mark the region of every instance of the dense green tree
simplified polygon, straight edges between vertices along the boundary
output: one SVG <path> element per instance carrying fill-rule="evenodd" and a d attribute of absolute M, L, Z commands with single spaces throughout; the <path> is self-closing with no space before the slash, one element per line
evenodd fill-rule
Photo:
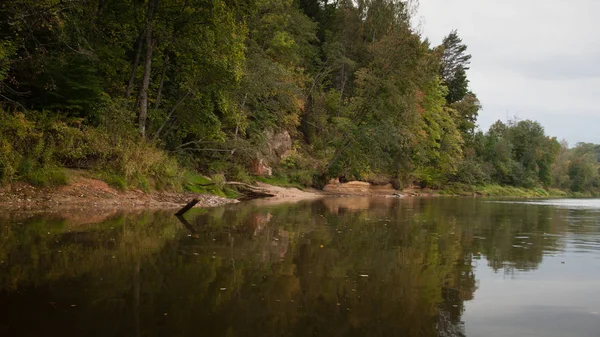
<path fill-rule="evenodd" d="M 4 158 L 2 180 L 26 175 L 27 163 L 82 166 L 74 163 L 107 162 L 103 155 L 113 150 L 93 146 L 123 148 L 121 141 L 161 148 L 189 167 L 211 174 L 226 174 L 228 178 L 249 180 L 247 173 L 257 161 L 271 165 L 276 173 L 305 183 L 322 183 L 330 178 L 390 181 L 440 188 L 450 183 L 482 184 L 493 183 L 530 187 L 551 185 L 585 191 L 598 188 L 595 170 L 600 153 L 598 146 L 579 146 L 574 149 L 561 148 L 557 141 L 546 136 L 538 122 L 495 123 L 486 134 L 475 132 L 481 104 L 469 87 L 468 71 L 471 57 L 455 29 L 444 39 L 441 46 L 433 47 L 412 28 L 413 2 L 398 0 L 284 0 L 228 0 L 206 1 L 166 0 L 16 0 L 0 3 L 0 102 L 5 121 L 0 134 L 16 136 L 0 138 L 0 158 Z M 65 133 L 87 137 L 97 130 L 111 142 L 73 141 L 74 155 L 65 155 L 62 148 L 51 148 Z M 294 148 L 274 156 L 271 145 L 274 135 L 291 137 Z M 20 143 L 34 143 L 43 145 L 13 153 Z M 57 124 L 65 126 L 57 132 Z"/>
<path fill-rule="evenodd" d="M 581 192 L 588 190 L 597 190 L 600 186 L 600 165 L 597 158 L 597 145 L 586 143 L 578 143 L 575 148 L 571 150 L 571 157 L 568 168 L 568 174 L 571 186 L 570 187 L 572 191 Z"/>
<path fill-rule="evenodd" d="M 480 102 L 475 94 L 471 93 L 467 93 L 462 99 L 451 104 L 450 105 L 457 113 L 455 118 L 457 126 L 465 142 L 469 145 L 474 141 L 474 137 L 477 124 L 477 119 L 479 112 L 482 108 Z"/>
<path fill-rule="evenodd" d="M 448 93 L 446 97 L 448 103 L 453 103 L 462 100 L 468 92 L 468 80 L 466 75 L 466 71 L 469 67 L 471 55 L 466 53 L 467 47 L 459 36 L 457 31 L 453 30 L 449 35 L 444 38 L 441 47 L 443 51 L 441 63 L 440 74 L 445 83 L 448 87 Z"/>

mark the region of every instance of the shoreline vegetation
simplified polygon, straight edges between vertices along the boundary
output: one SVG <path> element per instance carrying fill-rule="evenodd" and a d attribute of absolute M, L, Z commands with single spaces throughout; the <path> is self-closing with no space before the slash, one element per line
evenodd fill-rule
<path fill-rule="evenodd" d="M 209 189 L 196 192 L 189 191 L 142 190 L 138 188 L 122 189 L 95 178 L 92 172 L 67 170 L 68 180 L 62 185 L 49 185 L 43 186 L 20 182 L 0 187 L 0 209 L 11 211 L 55 212 L 68 211 L 75 209 L 93 209 L 99 212 L 119 210 L 128 210 L 132 211 L 145 209 L 166 210 L 177 210 L 194 198 L 199 200 L 195 207 L 205 208 L 235 203 L 253 198 L 234 199 L 240 195 L 225 197 L 216 194 L 223 194 L 221 190 Z M 379 186 L 364 182 L 352 182 L 326 185 L 323 190 L 309 189 L 300 189 L 289 184 L 272 185 L 258 181 L 255 188 L 267 194 L 255 198 L 264 198 L 257 204 L 276 204 L 330 197 L 392 197 L 396 198 L 417 197 L 494 197 L 527 198 L 586 197 L 592 197 L 596 195 L 580 193 L 576 194 L 554 189 L 549 190 L 508 187 L 495 185 L 481 186 L 456 186 L 440 190 L 435 190 L 424 188 L 407 188 L 401 191 L 394 189 L 391 185 Z"/>
<path fill-rule="evenodd" d="M 487 131 L 477 129 L 477 118 L 483 107 L 469 85 L 468 72 L 471 56 L 457 31 L 451 31 L 437 47 L 413 28 L 414 2 L 390 0 L 364 1 L 281 0 L 192 2 L 172 0 L 101 0 L 58 2 L 50 0 L 14 0 L 0 5 L 0 179 L 1 203 L 27 203 L 29 198 L 51 206 L 50 200 L 88 204 L 114 198 L 114 205 L 130 203 L 134 206 L 185 203 L 184 197 L 205 195 L 199 205 L 274 195 L 280 197 L 297 187 L 299 192 L 344 195 L 376 194 L 538 197 L 596 196 L 600 194 L 600 145 L 583 143 L 572 146 L 546 134 L 539 122 L 515 118 L 494 123 Z"/>

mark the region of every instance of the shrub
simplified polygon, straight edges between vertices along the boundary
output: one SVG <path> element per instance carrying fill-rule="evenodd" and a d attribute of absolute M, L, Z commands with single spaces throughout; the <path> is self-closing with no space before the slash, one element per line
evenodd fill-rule
<path fill-rule="evenodd" d="M 121 176 L 117 174 L 110 173 L 106 173 L 102 175 L 99 178 L 105 181 L 108 185 L 117 189 L 121 191 L 123 191 L 127 189 L 127 183 L 124 177 Z"/>
<path fill-rule="evenodd" d="M 63 172 L 57 167 L 89 169 L 99 172 L 109 172 L 101 177 L 119 188 L 125 188 L 130 185 L 135 185 L 145 190 L 150 189 L 151 181 L 156 188 L 182 189 L 183 173 L 175 158 L 170 157 L 163 151 L 136 135 L 124 131 L 117 137 L 100 128 L 83 127 L 80 120 L 61 121 L 57 115 L 50 117 L 43 112 L 38 112 L 27 115 L 23 113 L 10 113 L 0 110 L 0 183 L 22 178 L 35 184 L 60 183 L 65 181 Z"/>
<path fill-rule="evenodd" d="M 56 167 L 46 167 L 44 168 L 38 168 L 28 171 L 24 177 L 23 176 L 24 180 L 30 183 L 35 186 L 45 187 L 54 186 L 64 185 L 68 184 L 68 178 L 66 174 L 64 169 Z"/>

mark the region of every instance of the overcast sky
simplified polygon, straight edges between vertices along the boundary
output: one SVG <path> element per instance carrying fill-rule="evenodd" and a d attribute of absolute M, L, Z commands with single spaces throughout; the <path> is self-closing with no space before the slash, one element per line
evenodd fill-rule
<path fill-rule="evenodd" d="M 544 126 L 547 135 L 567 140 L 571 146 L 578 142 L 600 143 L 600 38 L 600 0 L 420 0 L 419 11 L 417 19 L 421 21 L 420 30 L 423 36 L 429 38 L 433 45 L 439 45 L 444 37 L 453 29 L 457 29 L 472 56 L 471 68 L 468 73 L 471 90 L 477 94 L 483 106 L 479 116 L 479 125 L 485 132 L 494 121 L 515 117 L 536 120 Z"/>

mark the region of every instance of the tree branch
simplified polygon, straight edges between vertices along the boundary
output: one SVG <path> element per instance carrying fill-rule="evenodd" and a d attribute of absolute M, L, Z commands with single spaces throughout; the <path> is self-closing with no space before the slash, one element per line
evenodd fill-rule
<path fill-rule="evenodd" d="M 191 92 L 187 91 L 185 95 L 180 98 L 178 102 L 174 105 L 169 114 L 163 123 L 156 132 L 153 138 L 153 141 L 156 141 L 160 135 L 161 132 L 176 110 L 183 101 L 189 94 Z"/>

